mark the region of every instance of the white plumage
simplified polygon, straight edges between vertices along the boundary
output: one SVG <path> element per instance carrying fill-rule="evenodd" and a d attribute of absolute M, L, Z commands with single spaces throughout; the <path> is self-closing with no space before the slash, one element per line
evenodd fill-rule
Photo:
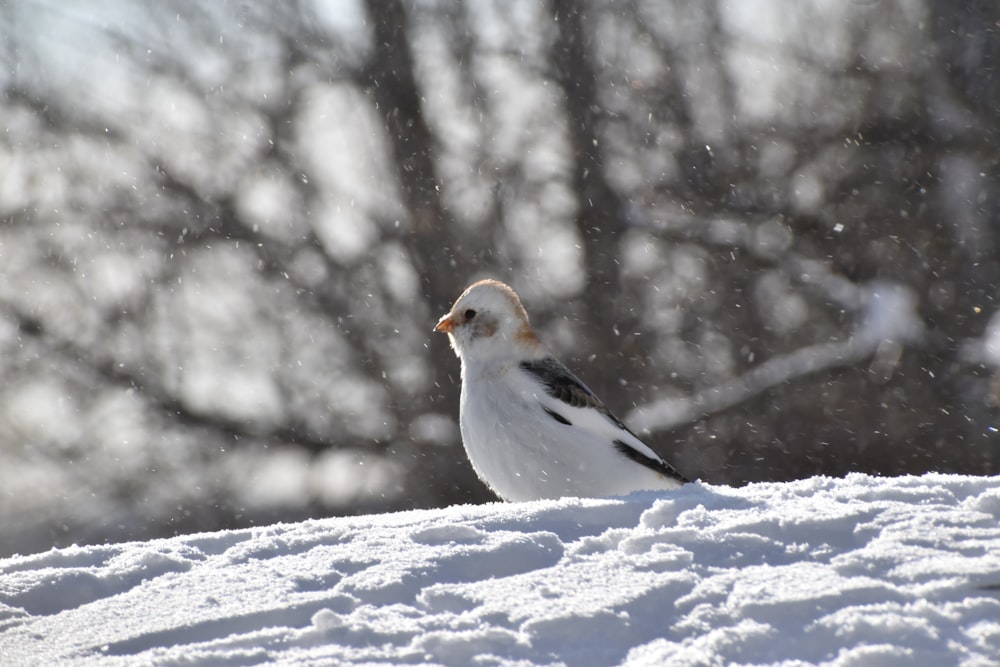
<path fill-rule="evenodd" d="M 520 501 L 567 496 L 596 497 L 623 495 L 634 491 L 677 488 L 687 480 L 633 434 L 573 373 L 548 353 L 529 324 L 528 316 L 515 292 L 508 285 L 491 279 L 470 285 L 434 329 L 446 332 L 462 364 L 460 423 L 464 446 L 477 475 L 504 500 Z"/>

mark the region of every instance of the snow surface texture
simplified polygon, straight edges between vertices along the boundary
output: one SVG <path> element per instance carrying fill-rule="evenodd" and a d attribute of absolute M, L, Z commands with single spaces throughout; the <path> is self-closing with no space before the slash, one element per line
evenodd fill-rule
<path fill-rule="evenodd" d="M 1000 665 L 1000 477 L 930 476 L 880 479 L 862 475 L 753 485 L 741 488 L 691 484 L 677 491 L 602 500 L 565 499 L 321 520 L 136 543 L 70 548 L 0 560 L 0 664 L 165 664 L 206 665 L 395 663 L 461 665 L 724 665 Z"/>

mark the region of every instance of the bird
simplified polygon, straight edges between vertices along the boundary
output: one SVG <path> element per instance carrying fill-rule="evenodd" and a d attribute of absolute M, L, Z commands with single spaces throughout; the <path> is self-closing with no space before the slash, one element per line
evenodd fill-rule
<path fill-rule="evenodd" d="M 515 502 L 565 497 L 620 497 L 636 491 L 676 489 L 689 481 L 630 431 L 578 377 L 548 351 L 533 328 L 517 293 L 504 282 L 486 278 L 470 285 L 439 320 L 433 330 L 446 333 L 461 365 L 460 430 L 466 454 L 479 478 L 503 500 Z"/>

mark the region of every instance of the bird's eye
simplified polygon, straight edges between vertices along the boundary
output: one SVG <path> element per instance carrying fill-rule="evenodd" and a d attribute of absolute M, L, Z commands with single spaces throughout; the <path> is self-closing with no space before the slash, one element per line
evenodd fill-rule
<path fill-rule="evenodd" d="M 467 321 L 474 319 L 477 313 L 477 311 L 473 309 L 469 308 L 471 309 L 467 309 L 464 313 L 464 316 Z"/>

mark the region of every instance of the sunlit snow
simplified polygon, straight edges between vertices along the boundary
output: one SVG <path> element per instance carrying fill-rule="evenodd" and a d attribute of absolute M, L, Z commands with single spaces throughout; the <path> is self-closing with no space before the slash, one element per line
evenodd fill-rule
<path fill-rule="evenodd" d="M 529 665 L 996 665 L 1000 644 L 1000 477 L 931 475 L 882 479 L 862 475 L 731 487 L 691 484 L 675 492 L 604 500 L 567 499 L 518 504 L 498 504 L 332 519 L 123 544 L 69 548 L 0 560 L 0 664 L 364 664 Z"/>

